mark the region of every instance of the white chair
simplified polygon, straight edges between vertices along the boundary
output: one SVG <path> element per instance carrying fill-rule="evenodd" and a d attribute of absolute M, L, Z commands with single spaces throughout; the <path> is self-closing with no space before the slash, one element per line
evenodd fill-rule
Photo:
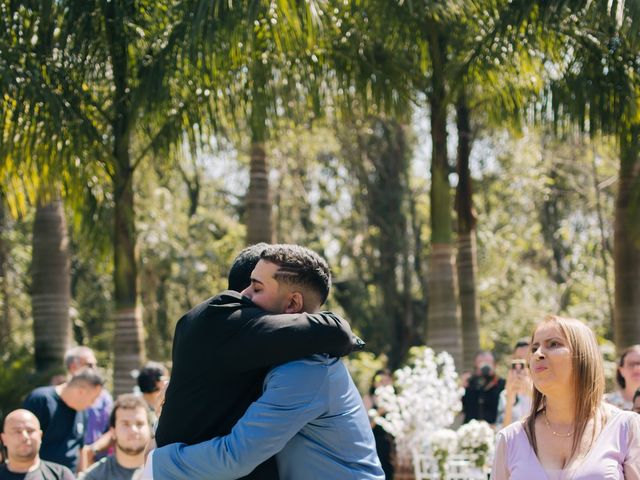
<path fill-rule="evenodd" d="M 466 454 L 454 454 L 449 457 L 445 465 L 445 476 L 446 480 L 487 480 L 487 475 L 482 470 L 476 467 Z M 440 480 L 440 473 L 437 459 L 429 452 L 422 452 L 414 451 L 413 456 L 413 461 L 416 480 Z"/>

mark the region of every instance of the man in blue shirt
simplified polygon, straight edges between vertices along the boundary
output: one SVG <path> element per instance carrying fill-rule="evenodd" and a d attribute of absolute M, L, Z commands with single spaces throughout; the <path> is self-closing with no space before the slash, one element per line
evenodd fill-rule
<path fill-rule="evenodd" d="M 302 360 L 293 361 L 273 368 L 264 381 L 262 396 L 254 402 L 228 435 L 212 439 L 195 445 L 173 444 L 155 450 L 151 458 L 154 479 L 235 479 L 244 475 L 275 453 L 281 480 L 371 479 L 382 480 L 384 475 L 376 453 L 374 439 L 362 400 L 343 363 L 326 355 L 315 355 Z M 265 249 L 251 276 L 251 285 L 241 293 L 266 311 L 277 313 L 316 312 L 326 300 L 331 282 L 328 266 L 322 258 L 306 248 L 290 245 L 275 245 Z"/>
<path fill-rule="evenodd" d="M 76 472 L 81 448 L 83 444 L 87 417 L 85 410 L 89 408 L 98 397 L 103 387 L 104 379 L 100 373 L 90 368 L 86 368 L 76 372 L 68 382 L 55 386 L 38 387 L 30 393 L 24 401 L 23 406 L 26 410 L 33 412 L 38 419 L 43 432 L 42 442 L 40 453 L 42 459 L 57 463 L 68 467 L 72 472 Z"/>
<path fill-rule="evenodd" d="M 235 259 L 229 273 L 229 290 L 202 302 L 182 317 L 176 325 L 172 355 L 173 360 L 172 371 L 156 433 L 155 440 L 160 447 L 173 443 L 196 444 L 209 439 L 227 435 L 253 402 L 259 398 L 265 377 L 271 366 L 325 352 L 337 357 L 350 353 L 355 348 L 361 348 L 362 341 L 353 335 L 347 322 L 330 312 L 275 314 L 267 312 L 239 293 L 250 285 L 250 276 L 268 244 L 258 244 L 243 250 Z M 276 459 L 272 457 L 258 466 L 243 478 L 255 480 L 279 480 Z"/>

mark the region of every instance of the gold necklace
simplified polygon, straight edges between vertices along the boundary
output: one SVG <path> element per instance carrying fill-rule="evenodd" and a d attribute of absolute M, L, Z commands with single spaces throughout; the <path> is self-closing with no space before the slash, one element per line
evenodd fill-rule
<path fill-rule="evenodd" d="M 571 437 L 573 435 L 573 431 L 571 431 L 567 433 L 559 433 L 553 430 L 551 426 L 547 416 L 547 411 L 545 407 L 543 414 L 544 412 L 544 420 L 546 425 L 554 436 L 565 438 Z"/>

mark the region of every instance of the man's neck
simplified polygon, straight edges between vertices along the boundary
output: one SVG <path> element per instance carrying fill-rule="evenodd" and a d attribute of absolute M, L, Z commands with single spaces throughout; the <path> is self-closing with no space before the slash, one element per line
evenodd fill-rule
<path fill-rule="evenodd" d="M 40 465 L 40 459 L 38 456 L 31 460 L 22 462 L 18 460 L 10 458 L 7 463 L 7 467 L 10 472 L 15 473 L 27 473 L 36 470 Z"/>
<path fill-rule="evenodd" d="M 308 313 L 313 314 L 317 313 L 321 311 L 321 305 L 318 305 L 317 302 L 305 302 L 300 313 Z"/>
<path fill-rule="evenodd" d="M 70 392 L 69 387 L 67 382 L 55 386 L 55 390 L 58 395 L 62 400 L 69 408 L 74 408 L 70 406 Z"/>
<path fill-rule="evenodd" d="M 130 455 L 125 453 L 118 448 L 116 448 L 115 457 L 118 464 L 122 467 L 132 469 L 138 468 L 144 465 L 144 451 L 137 455 Z"/>
<path fill-rule="evenodd" d="M 155 411 L 155 405 L 160 392 L 159 390 L 158 392 L 148 393 L 143 393 L 143 398 L 151 410 Z"/>

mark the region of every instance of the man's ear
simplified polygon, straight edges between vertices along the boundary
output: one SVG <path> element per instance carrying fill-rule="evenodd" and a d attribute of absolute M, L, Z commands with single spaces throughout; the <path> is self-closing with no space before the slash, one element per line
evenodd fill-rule
<path fill-rule="evenodd" d="M 303 296 L 301 292 L 293 291 L 290 295 L 288 303 L 285 309 L 284 313 L 299 313 L 303 311 L 304 303 Z"/>

